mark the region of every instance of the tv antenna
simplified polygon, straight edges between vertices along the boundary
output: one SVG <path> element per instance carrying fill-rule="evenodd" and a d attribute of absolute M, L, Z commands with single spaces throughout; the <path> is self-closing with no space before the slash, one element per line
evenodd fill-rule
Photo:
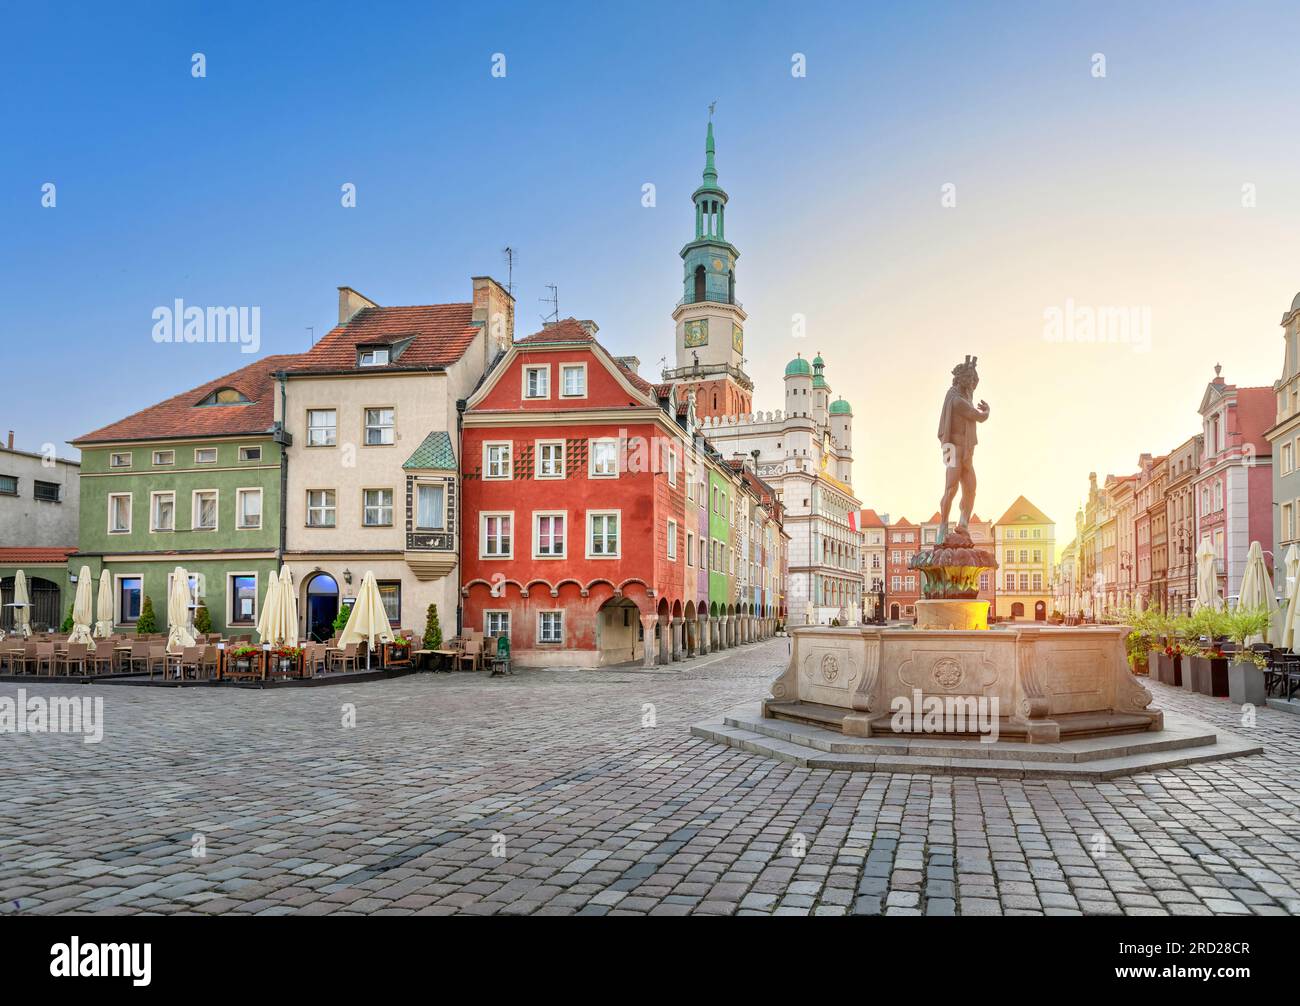
<path fill-rule="evenodd" d="M 553 323 L 559 321 L 558 300 L 558 287 L 554 284 L 547 284 L 545 288 L 550 291 L 550 296 L 539 298 L 540 302 L 550 304 L 552 309 L 550 314 L 541 316 L 543 323 Z"/>
<path fill-rule="evenodd" d="M 515 251 L 511 246 L 507 246 L 502 250 L 507 260 L 508 272 L 507 292 L 513 297 L 513 260 L 515 256 Z"/>

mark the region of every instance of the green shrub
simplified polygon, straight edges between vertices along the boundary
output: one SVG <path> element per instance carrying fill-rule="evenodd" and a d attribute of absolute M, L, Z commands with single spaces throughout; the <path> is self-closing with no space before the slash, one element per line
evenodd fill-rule
<path fill-rule="evenodd" d="M 73 608 L 71 604 L 61 627 L 61 632 L 65 634 L 70 633 L 74 627 Z"/>
<path fill-rule="evenodd" d="M 205 635 L 213 632 L 211 617 L 206 605 L 201 603 L 195 612 L 194 619 L 194 627 L 196 632 Z"/>
<path fill-rule="evenodd" d="M 139 616 L 136 625 L 137 635 L 148 635 L 158 632 L 156 618 L 151 599 L 147 594 L 143 599 Z"/>
<path fill-rule="evenodd" d="M 432 650 L 441 649 L 443 639 L 436 603 L 430 603 L 427 610 L 426 623 L 423 636 L 424 648 Z"/>
<path fill-rule="evenodd" d="M 336 633 L 341 633 L 346 627 L 351 611 L 351 605 L 341 605 L 337 613 L 333 623 L 333 628 Z"/>

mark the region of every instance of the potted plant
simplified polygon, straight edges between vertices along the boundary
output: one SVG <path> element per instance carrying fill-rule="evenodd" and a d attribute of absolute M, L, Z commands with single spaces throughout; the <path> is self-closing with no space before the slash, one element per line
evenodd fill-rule
<path fill-rule="evenodd" d="M 136 625 L 137 636 L 146 636 L 158 632 L 156 618 L 151 599 L 148 595 L 144 595 Z"/>
<path fill-rule="evenodd" d="M 273 666 L 277 673 L 296 676 L 301 676 L 304 649 L 300 647 L 282 645 L 271 650 L 271 658 Z"/>
<path fill-rule="evenodd" d="M 1264 634 L 1270 624 L 1270 614 L 1265 608 L 1237 609 L 1228 618 L 1228 636 L 1237 645 L 1227 666 L 1227 681 L 1228 697 L 1234 704 L 1266 705 L 1267 693 L 1263 671 L 1267 665 L 1265 658 L 1248 647 L 1247 640 Z"/>
<path fill-rule="evenodd" d="M 1126 650 L 1130 670 L 1136 675 L 1148 675 L 1150 667 L 1150 656 L 1155 647 L 1155 640 L 1162 626 L 1162 615 L 1157 611 L 1150 609 L 1146 611 L 1131 610 L 1125 613 L 1122 619 L 1130 628 L 1126 641 Z"/>
<path fill-rule="evenodd" d="M 402 636 L 396 636 L 393 641 L 389 644 L 389 663 L 392 664 L 409 662 L 411 650 L 411 641 Z"/>
<path fill-rule="evenodd" d="M 245 643 L 236 646 L 229 652 L 228 659 L 233 665 L 235 674 L 254 674 L 254 662 L 261 651 L 261 647 L 251 644 Z"/>
<path fill-rule="evenodd" d="M 1221 697 L 1227 697 L 1227 660 L 1223 645 L 1227 638 L 1230 616 L 1227 612 L 1202 607 L 1190 617 L 1191 631 L 1197 642 L 1189 647 L 1190 657 L 1190 674 L 1184 673 L 1184 687 L 1202 694 Z"/>

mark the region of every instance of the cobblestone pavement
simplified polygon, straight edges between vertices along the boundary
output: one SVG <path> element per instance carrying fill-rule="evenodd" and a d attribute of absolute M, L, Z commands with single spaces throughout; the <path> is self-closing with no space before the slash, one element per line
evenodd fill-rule
<path fill-rule="evenodd" d="M 0 735 L 0 912 L 29 912 L 710 914 L 1298 914 L 1300 905 L 1300 717 L 1262 709 L 1252 731 L 1242 731 L 1236 706 L 1152 683 L 1158 704 L 1264 739 L 1267 755 L 1146 774 L 1102 784 L 811 771 L 692 738 L 689 725 L 761 696 L 787 656 L 787 640 L 776 640 L 693 661 L 681 672 L 547 670 L 522 672 L 513 678 L 425 674 L 384 682 L 268 691 L 29 684 L 29 695 L 104 695 L 106 732 L 99 745 L 66 735 Z M 355 727 L 341 725 L 347 703 L 355 704 Z"/>

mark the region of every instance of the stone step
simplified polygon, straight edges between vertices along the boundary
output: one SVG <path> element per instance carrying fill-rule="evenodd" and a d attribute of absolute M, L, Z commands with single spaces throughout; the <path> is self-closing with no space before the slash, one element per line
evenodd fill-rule
<path fill-rule="evenodd" d="M 693 736 L 812 769 L 1027 779 L 1060 778 L 1083 781 L 1099 781 L 1144 772 L 1181 767 L 1195 763 L 1261 753 L 1263 748 L 1231 735 L 1188 747 L 1162 748 L 1081 761 L 1006 757 L 958 757 L 945 750 L 921 754 L 898 748 L 876 752 L 830 752 L 817 747 L 729 724 L 727 717 L 692 726 Z M 1015 745 L 1024 748 L 1034 748 L 1041 752 L 1056 745 Z M 996 744 L 981 747 L 998 749 Z"/>

